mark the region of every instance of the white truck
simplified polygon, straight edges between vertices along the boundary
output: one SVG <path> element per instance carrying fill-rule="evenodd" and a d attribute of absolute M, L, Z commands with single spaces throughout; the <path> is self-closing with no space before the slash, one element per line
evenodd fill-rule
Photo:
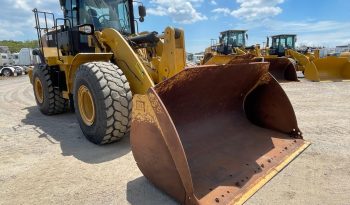
<path fill-rule="evenodd" d="M 39 61 L 38 57 L 33 55 L 32 53 L 33 49 L 29 48 L 23 48 L 17 53 L 13 53 L 12 55 L 13 63 L 14 65 L 23 66 L 30 66 L 38 63 Z"/>
<path fill-rule="evenodd" d="M 0 53 L 0 64 L 1 68 L 3 66 L 8 66 L 13 64 L 11 55 L 7 53 Z"/>
<path fill-rule="evenodd" d="M 13 53 L 12 56 L 12 60 L 14 64 L 14 65 L 18 65 L 19 61 L 19 53 Z"/>
<path fill-rule="evenodd" d="M 28 48 L 22 48 L 18 54 L 18 63 L 16 63 L 16 65 L 23 66 L 27 66 L 32 65 L 36 63 L 35 60 L 34 56 L 32 54 L 32 50 L 34 49 Z"/>

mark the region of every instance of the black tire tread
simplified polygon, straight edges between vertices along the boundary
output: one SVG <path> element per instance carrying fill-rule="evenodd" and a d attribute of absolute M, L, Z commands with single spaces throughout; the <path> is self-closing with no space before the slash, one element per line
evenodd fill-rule
<path fill-rule="evenodd" d="M 43 110 L 41 109 L 42 112 L 47 115 L 51 115 L 60 114 L 68 111 L 69 107 L 69 100 L 64 98 L 63 98 L 62 94 L 58 88 L 54 88 L 50 75 L 48 70 L 49 68 L 45 66 L 39 66 L 35 68 L 34 72 L 36 72 L 40 73 L 39 76 L 44 76 L 44 80 L 46 81 L 48 88 L 49 93 L 48 96 L 43 96 L 45 97 L 44 101 L 48 99 L 49 105 L 49 106 L 47 110 Z"/>
<path fill-rule="evenodd" d="M 131 119 L 132 99 L 132 93 L 128 82 L 125 76 L 120 68 L 116 65 L 111 63 L 105 62 L 91 62 L 83 64 L 80 68 L 78 72 L 82 72 L 86 74 L 92 74 L 96 77 L 98 84 L 98 88 L 102 91 L 103 95 L 103 99 L 98 99 L 99 102 L 103 102 L 105 110 L 106 120 L 105 136 L 103 138 L 98 144 L 106 144 L 114 142 L 119 140 L 129 132 L 130 128 Z M 77 107 L 77 104 L 74 106 Z"/>

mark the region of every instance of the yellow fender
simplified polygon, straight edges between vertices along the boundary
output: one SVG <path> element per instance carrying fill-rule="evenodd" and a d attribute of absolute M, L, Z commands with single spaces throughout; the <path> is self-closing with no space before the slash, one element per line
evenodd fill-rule
<path fill-rule="evenodd" d="M 79 53 L 71 60 L 67 58 L 66 61 L 70 66 L 62 65 L 60 67 L 65 70 L 66 77 L 66 81 L 68 92 L 68 93 L 72 93 L 75 76 L 77 70 L 80 65 L 88 62 L 97 61 L 103 61 L 107 62 L 111 59 L 113 54 L 111 53 Z"/>

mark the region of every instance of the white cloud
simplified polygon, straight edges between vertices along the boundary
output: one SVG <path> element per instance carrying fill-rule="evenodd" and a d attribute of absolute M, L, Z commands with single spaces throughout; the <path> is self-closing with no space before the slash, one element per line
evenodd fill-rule
<path fill-rule="evenodd" d="M 198 21 L 207 20 L 207 17 L 196 10 L 195 7 L 200 5 L 203 1 L 204 0 L 151 0 L 150 2 L 154 7 L 148 9 L 148 13 L 152 15 L 165 16 L 170 16 L 173 20 L 174 22 L 178 23 L 189 24 L 194 23 Z"/>
<path fill-rule="evenodd" d="M 337 45 L 348 44 L 350 43 L 350 33 L 348 32 L 350 29 L 350 22 L 325 21 L 307 21 L 293 22 L 295 21 L 288 22 L 272 21 L 268 24 L 271 31 L 280 32 L 285 31 L 283 32 L 295 33 L 299 35 L 297 44 L 301 45 L 316 46 L 320 46 L 333 47 Z"/>
<path fill-rule="evenodd" d="M 230 15 L 231 12 L 230 9 L 226 8 L 215 8 L 217 9 L 213 9 L 211 12 L 219 14 L 221 14 L 226 15 L 224 16 Z"/>
<path fill-rule="evenodd" d="M 335 30 L 333 31 L 340 30 L 347 30 L 347 32 L 350 28 L 350 23 L 346 22 L 328 21 L 283 21 L 269 20 L 267 26 L 272 30 L 276 30 L 281 31 L 286 30 L 288 31 L 297 33 L 302 32 L 321 32 Z"/>
<path fill-rule="evenodd" d="M 147 13 L 152 15 L 163 16 L 167 15 L 167 11 L 164 7 L 158 6 L 154 8 L 151 8 L 147 9 Z"/>
<path fill-rule="evenodd" d="M 210 3 L 210 4 L 215 5 L 217 5 L 217 2 L 215 0 L 211 0 Z"/>
<path fill-rule="evenodd" d="M 242 19 L 246 21 L 251 21 L 260 19 L 260 20 L 275 16 L 281 13 L 282 9 L 277 6 L 285 1 L 283 0 L 236 0 L 236 2 L 240 4 L 240 8 L 236 9 L 231 12 L 231 15 L 237 18 Z"/>

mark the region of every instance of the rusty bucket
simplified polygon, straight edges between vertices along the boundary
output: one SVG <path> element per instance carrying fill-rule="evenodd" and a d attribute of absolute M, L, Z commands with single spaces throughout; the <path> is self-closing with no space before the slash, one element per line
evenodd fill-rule
<path fill-rule="evenodd" d="M 295 65 L 287 58 L 282 57 L 280 58 L 264 58 L 264 61 L 270 63 L 269 71 L 279 82 L 288 81 L 299 81 L 297 76 L 296 69 L 296 65 Z"/>
<path fill-rule="evenodd" d="M 239 64 L 245 62 L 268 62 L 270 63 L 269 70 L 273 77 L 280 82 L 297 81 L 299 81 L 297 75 L 296 70 L 296 66 L 287 58 L 274 58 L 258 57 L 254 57 L 254 56 L 250 54 L 245 54 L 247 55 L 239 55 L 233 56 L 231 61 L 227 64 Z"/>
<path fill-rule="evenodd" d="M 307 147 L 308 143 L 302 139 L 302 134 L 298 127 L 295 115 L 290 101 L 278 83 L 268 72 L 269 63 L 245 63 L 240 64 L 213 66 L 203 66 L 187 69 L 167 80 L 150 89 L 146 95 L 135 95 L 133 102 L 133 113 L 131 131 L 131 142 L 133 154 L 139 168 L 149 181 L 182 204 L 241 204 L 245 201 Z"/>

